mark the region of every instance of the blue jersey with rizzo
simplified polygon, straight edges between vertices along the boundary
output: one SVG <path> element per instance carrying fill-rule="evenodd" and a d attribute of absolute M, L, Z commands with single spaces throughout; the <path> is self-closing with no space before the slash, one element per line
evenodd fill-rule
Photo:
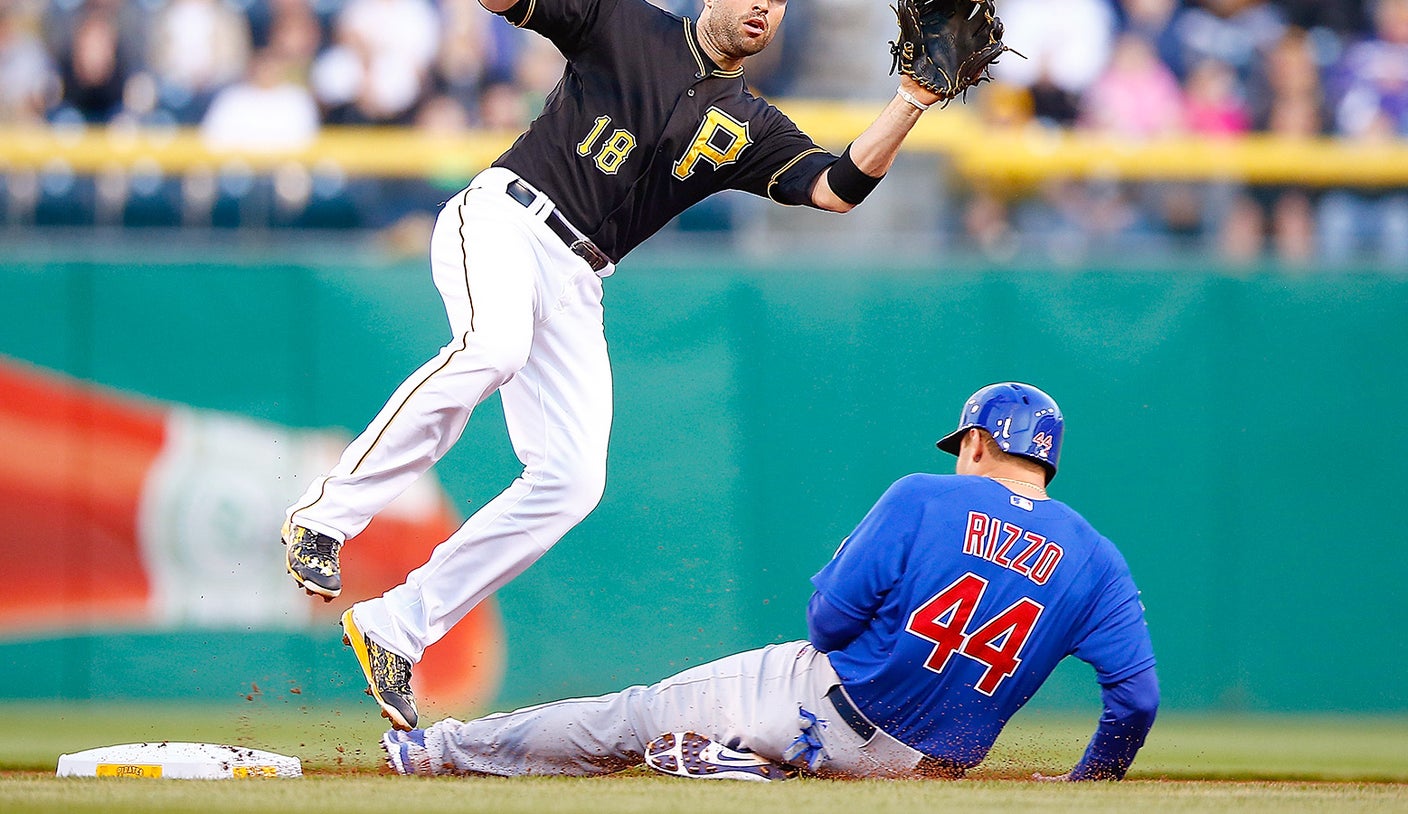
<path fill-rule="evenodd" d="M 1152 667 L 1155 661 L 1137 590 L 1121 553 L 1078 514 L 1058 500 L 1029 500 L 988 477 L 916 474 L 895 482 L 811 582 L 833 609 L 855 620 L 859 634 L 828 656 L 858 709 L 889 734 L 923 753 L 969 768 L 981 761 L 1010 717 L 1027 702 L 1064 656 L 1074 655 L 1094 666 L 1099 683 L 1109 686 Z"/>

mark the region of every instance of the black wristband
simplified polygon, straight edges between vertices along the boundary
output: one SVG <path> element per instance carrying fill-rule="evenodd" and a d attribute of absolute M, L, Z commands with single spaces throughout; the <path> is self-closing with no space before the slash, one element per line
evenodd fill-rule
<path fill-rule="evenodd" d="M 853 206 L 861 203 L 880 182 L 884 176 L 876 177 L 867 175 L 858 168 L 850 156 L 850 146 L 848 146 L 839 158 L 830 165 L 827 181 L 833 193 L 840 199 Z"/>

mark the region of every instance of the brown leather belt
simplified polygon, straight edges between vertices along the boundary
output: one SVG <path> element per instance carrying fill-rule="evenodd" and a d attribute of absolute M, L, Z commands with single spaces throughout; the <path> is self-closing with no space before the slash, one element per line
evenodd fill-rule
<path fill-rule="evenodd" d="M 612 262 L 593 242 L 577 235 L 555 208 L 545 220 L 546 224 L 572 252 L 587 262 L 594 272 L 599 272 Z M 538 194 L 520 180 L 514 180 L 507 185 L 505 194 L 524 207 L 530 207 L 538 200 Z"/>

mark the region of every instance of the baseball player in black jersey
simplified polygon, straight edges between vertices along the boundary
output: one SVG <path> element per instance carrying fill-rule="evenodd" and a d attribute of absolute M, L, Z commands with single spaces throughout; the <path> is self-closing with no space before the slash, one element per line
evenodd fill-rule
<path fill-rule="evenodd" d="M 896 96 L 839 157 L 817 146 L 780 111 L 747 91 L 743 61 L 769 45 L 784 17 L 787 0 L 705 0 L 698 21 L 674 16 L 642 0 L 480 0 L 488 10 L 550 39 L 568 59 L 564 75 L 539 116 L 509 150 L 443 206 L 429 248 L 433 278 L 445 304 L 452 335 L 439 353 L 406 379 L 328 475 L 318 478 L 288 510 L 283 533 L 289 572 L 306 590 L 329 600 L 340 594 L 339 547 L 455 444 L 473 409 L 496 390 L 501 394 L 509 436 L 524 469 L 516 480 L 434 550 L 428 562 L 380 597 L 357 603 L 343 615 L 344 640 L 352 646 L 384 715 L 399 729 L 415 728 L 418 718 L 410 684 L 411 665 L 477 604 L 529 566 L 596 506 L 602 496 L 612 408 L 611 373 L 603 330 L 602 283 L 620 259 L 686 208 L 721 189 L 739 189 L 783 203 L 844 213 L 862 201 L 890 167 L 905 136 L 937 96 L 903 75 Z"/>

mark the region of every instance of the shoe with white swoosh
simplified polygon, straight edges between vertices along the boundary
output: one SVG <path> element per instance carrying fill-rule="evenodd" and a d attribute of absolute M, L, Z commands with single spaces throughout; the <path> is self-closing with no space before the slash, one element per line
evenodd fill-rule
<path fill-rule="evenodd" d="M 694 732 L 666 733 L 647 744 L 644 758 L 647 766 L 664 774 L 697 779 L 728 779 L 761 782 L 785 780 L 792 776 L 786 767 L 750 752 L 733 749 Z"/>

